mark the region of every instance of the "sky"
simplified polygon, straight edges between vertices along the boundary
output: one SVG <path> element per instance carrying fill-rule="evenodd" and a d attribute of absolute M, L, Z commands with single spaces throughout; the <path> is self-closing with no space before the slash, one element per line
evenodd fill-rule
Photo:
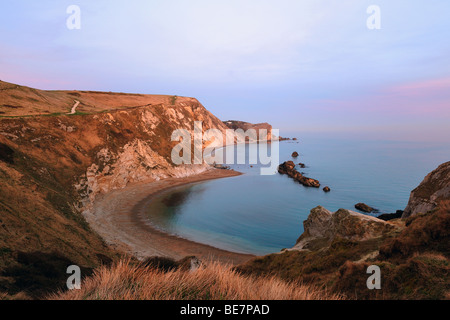
<path fill-rule="evenodd" d="M 446 0 L 279 0 L 167 0 L 163 1 L 69 0 L 2 0 L 0 7 L 0 80 L 43 89 L 92 90 L 187 96 L 196 97 L 205 107 L 222 120 L 232 119 L 253 122 L 268 122 L 283 132 L 304 132 L 326 134 L 342 133 L 348 135 L 390 140 L 450 140 L 450 1 Z M 69 29 L 67 7 L 77 5 L 80 9 L 80 29 Z M 366 11 L 371 4 L 379 7 L 381 29 L 369 29 L 366 22 L 374 13 Z"/>

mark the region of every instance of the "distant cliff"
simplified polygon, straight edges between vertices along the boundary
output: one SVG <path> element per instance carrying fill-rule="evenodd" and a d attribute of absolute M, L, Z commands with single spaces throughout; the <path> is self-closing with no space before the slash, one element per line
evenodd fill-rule
<path fill-rule="evenodd" d="M 202 121 L 203 131 L 213 128 L 225 133 L 228 127 L 211 113 L 195 98 L 172 96 L 83 91 L 44 91 L 0 81 L 0 230 L 0 290 L 21 290 L 20 285 L 10 285 L 15 282 L 14 273 L 33 274 L 32 266 L 40 265 L 50 270 L 54 262 L 74 264 L 93 267 L 117 255 L 115 251 L 107 247 L 99 236 L 92 231 L 80 213 L 82 209 L 89 207 L 98 195 L 114 189 L 120 189 L 133 182 L 186 176 L 212 169 L 208 164 L 188 165 L 174 165 L 171 160 L 171 151 L 180 141 L 170 141 L 173 131 L 180 128 L 193 132 L 194 121 Z M 66 277 L 64 272 L 52 278 Z M 40 289 L 47 286 L 41 283 Z M 203 142 L 204 148 L 209 142 Z"/>
<path fill-rule="evenodd" d="M 262 123 L 254 124 L 246 122 L 233 120 L 229 120 L 223 122 L 227 127 L 234 130 L 241 129 L 245 131 L 249 130 L 250 129 L 256 130 L 257 138 L 260 139 L 260 134 L 259 130 L 267 130 L 267 140 L 272 140 L 272 126 L 268 123 Z"/>

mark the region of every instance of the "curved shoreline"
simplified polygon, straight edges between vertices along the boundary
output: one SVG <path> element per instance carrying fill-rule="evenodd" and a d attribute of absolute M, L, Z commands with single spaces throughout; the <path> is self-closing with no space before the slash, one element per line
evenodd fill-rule
<path fill-rule="evenodd" d="M 255 255 L 232 252 L 165 233 L 153 227 L 146 222 L 143 214 L 146 204 L 156 195 L 171 188 L 198 182 L 241 175 L 242 173 L 235 171 L 213 169 L 202 173 L 182 178 L 171 178 L 155 181 L 132 184 L 123 189 L 115 190 L 100 196 L 95 200 L 92 208 L 83 213 L 91 227 L 110 245 L 119 250 L 133 255 L 140 259 L 152 256 L 163 256 L 177 260 L 189 256 L 194 256 L 204 260 L 212 260 L 235 264 L 245 263 Z"/>

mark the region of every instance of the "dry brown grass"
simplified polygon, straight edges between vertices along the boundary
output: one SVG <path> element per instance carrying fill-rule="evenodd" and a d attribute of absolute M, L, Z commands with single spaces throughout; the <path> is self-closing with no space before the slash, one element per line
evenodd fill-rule
<path fill-rule="evenodd" d="M 79 91 L 55 91 L 41 90 L 0 81 L 0 115 L 13 117 L 35 115 L 50 115 L 65 114 L 70 112 L 75 103 L 75 100 L 80 102 L 76 111 L 84 113 L 96 113 L 107 110 L 125 109 L 134 107 L 165 104 L 170 106 L 174 96 L 164 95 L 132 94 L 107 92 Z M 179 100 L 185 100 L 185 97 L 179 97 Z"/>
<path fill-rule="evenodd" d="M 388 239 L 380 248 L 380 257 L 386 259 L 398 259 L 402 260 L 418 252 L 432 251 L 441 253 L 450 258 L 450 248 L 448 245 L 450 238 L 450 209 L 448 201 L 442 201 L 440 208 L 425 214 L 418 214 L 408 218 L 406 221 L 406 228 L 396 237 L 392 239 Z"/>
<path fill-rule="evenodd" d="M 20 292 L 12 295 L 6 292 L 0 292 L 0 301 L 18 300 L 22 301 L 27 300 L 32 300 L 34 299 L 25 292 Z"/>
<path fill-rule="evenodd" d="M 347 261 L 339 270 L 339 275 L 333 289 L 346 294 L 348 298 L 367 299 L 412 299 L 416 300 L 431 299 L 435 300 L 448 299 L 450 292 L 450 250 L 449 246 L 450 232 L 450 212 L 448 202 L 441 203 L 440 208 L 425 214 L 420 214 L 410 217 L 406 220 L 406 228 L 394 238 L 386 239 L 380 248 L 380 254 L 373 261 L 360 263 Z M 370 264 L 379 265 L 383 276 L 382 289 L 380 293 L 368 291 L 365 286 L 366 276 L 364 272 Z"/>
<path fill-rule="evenodd" d="M 285 282 L 275 277 L 257 277 L 241 275 L 230 266 L 212 262 L 193 272 L 178 270 L 166 272 L 140 265 L 134 265 L 128 261 L 121 261 L 111 267 L 102 267 L 96 270 L 93 275 L 83 281 L 81 290 L 76 290 L 56 293 L 47 298 L 51 300 L 262 300 L 338 300 L 344 297 L 313 286 Z"/>
<path fill-rule="evenodd" d="M 441 200 L 439 204 L 439 208 L 443 211 L 448 212 L 446 213 L 450 212 L 450 200 Z"/>

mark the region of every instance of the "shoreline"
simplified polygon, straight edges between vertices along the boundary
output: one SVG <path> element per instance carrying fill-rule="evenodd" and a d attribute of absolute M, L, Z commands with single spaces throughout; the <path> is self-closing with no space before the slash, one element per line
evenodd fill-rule
<path fill-rule="evenodd" d="M 172 188 L 193 183 L 242 175 L 242 172 L 218 169 L 211 169 L 199 174 L 181 178 L 169 178 L 157 181 L 135 183 L 119 190 L 115 190 L 99 196 L 94 202 L 92 208 L 83 212 L 84 216 L 93 230 L 97 232 L 105 241 L 108 245 L 141 259 L 153 256 L 161 256 L 178 260 L 188 256 L 195 256 L 201 260 L 211 260 L 234 264 L 241 264 L 256 256 L 254 255 L 229 251 L 169 234 L 155 228 L 145 221 L 144 212 L 146 206 L 152 199 L 156 195 Z"/>

